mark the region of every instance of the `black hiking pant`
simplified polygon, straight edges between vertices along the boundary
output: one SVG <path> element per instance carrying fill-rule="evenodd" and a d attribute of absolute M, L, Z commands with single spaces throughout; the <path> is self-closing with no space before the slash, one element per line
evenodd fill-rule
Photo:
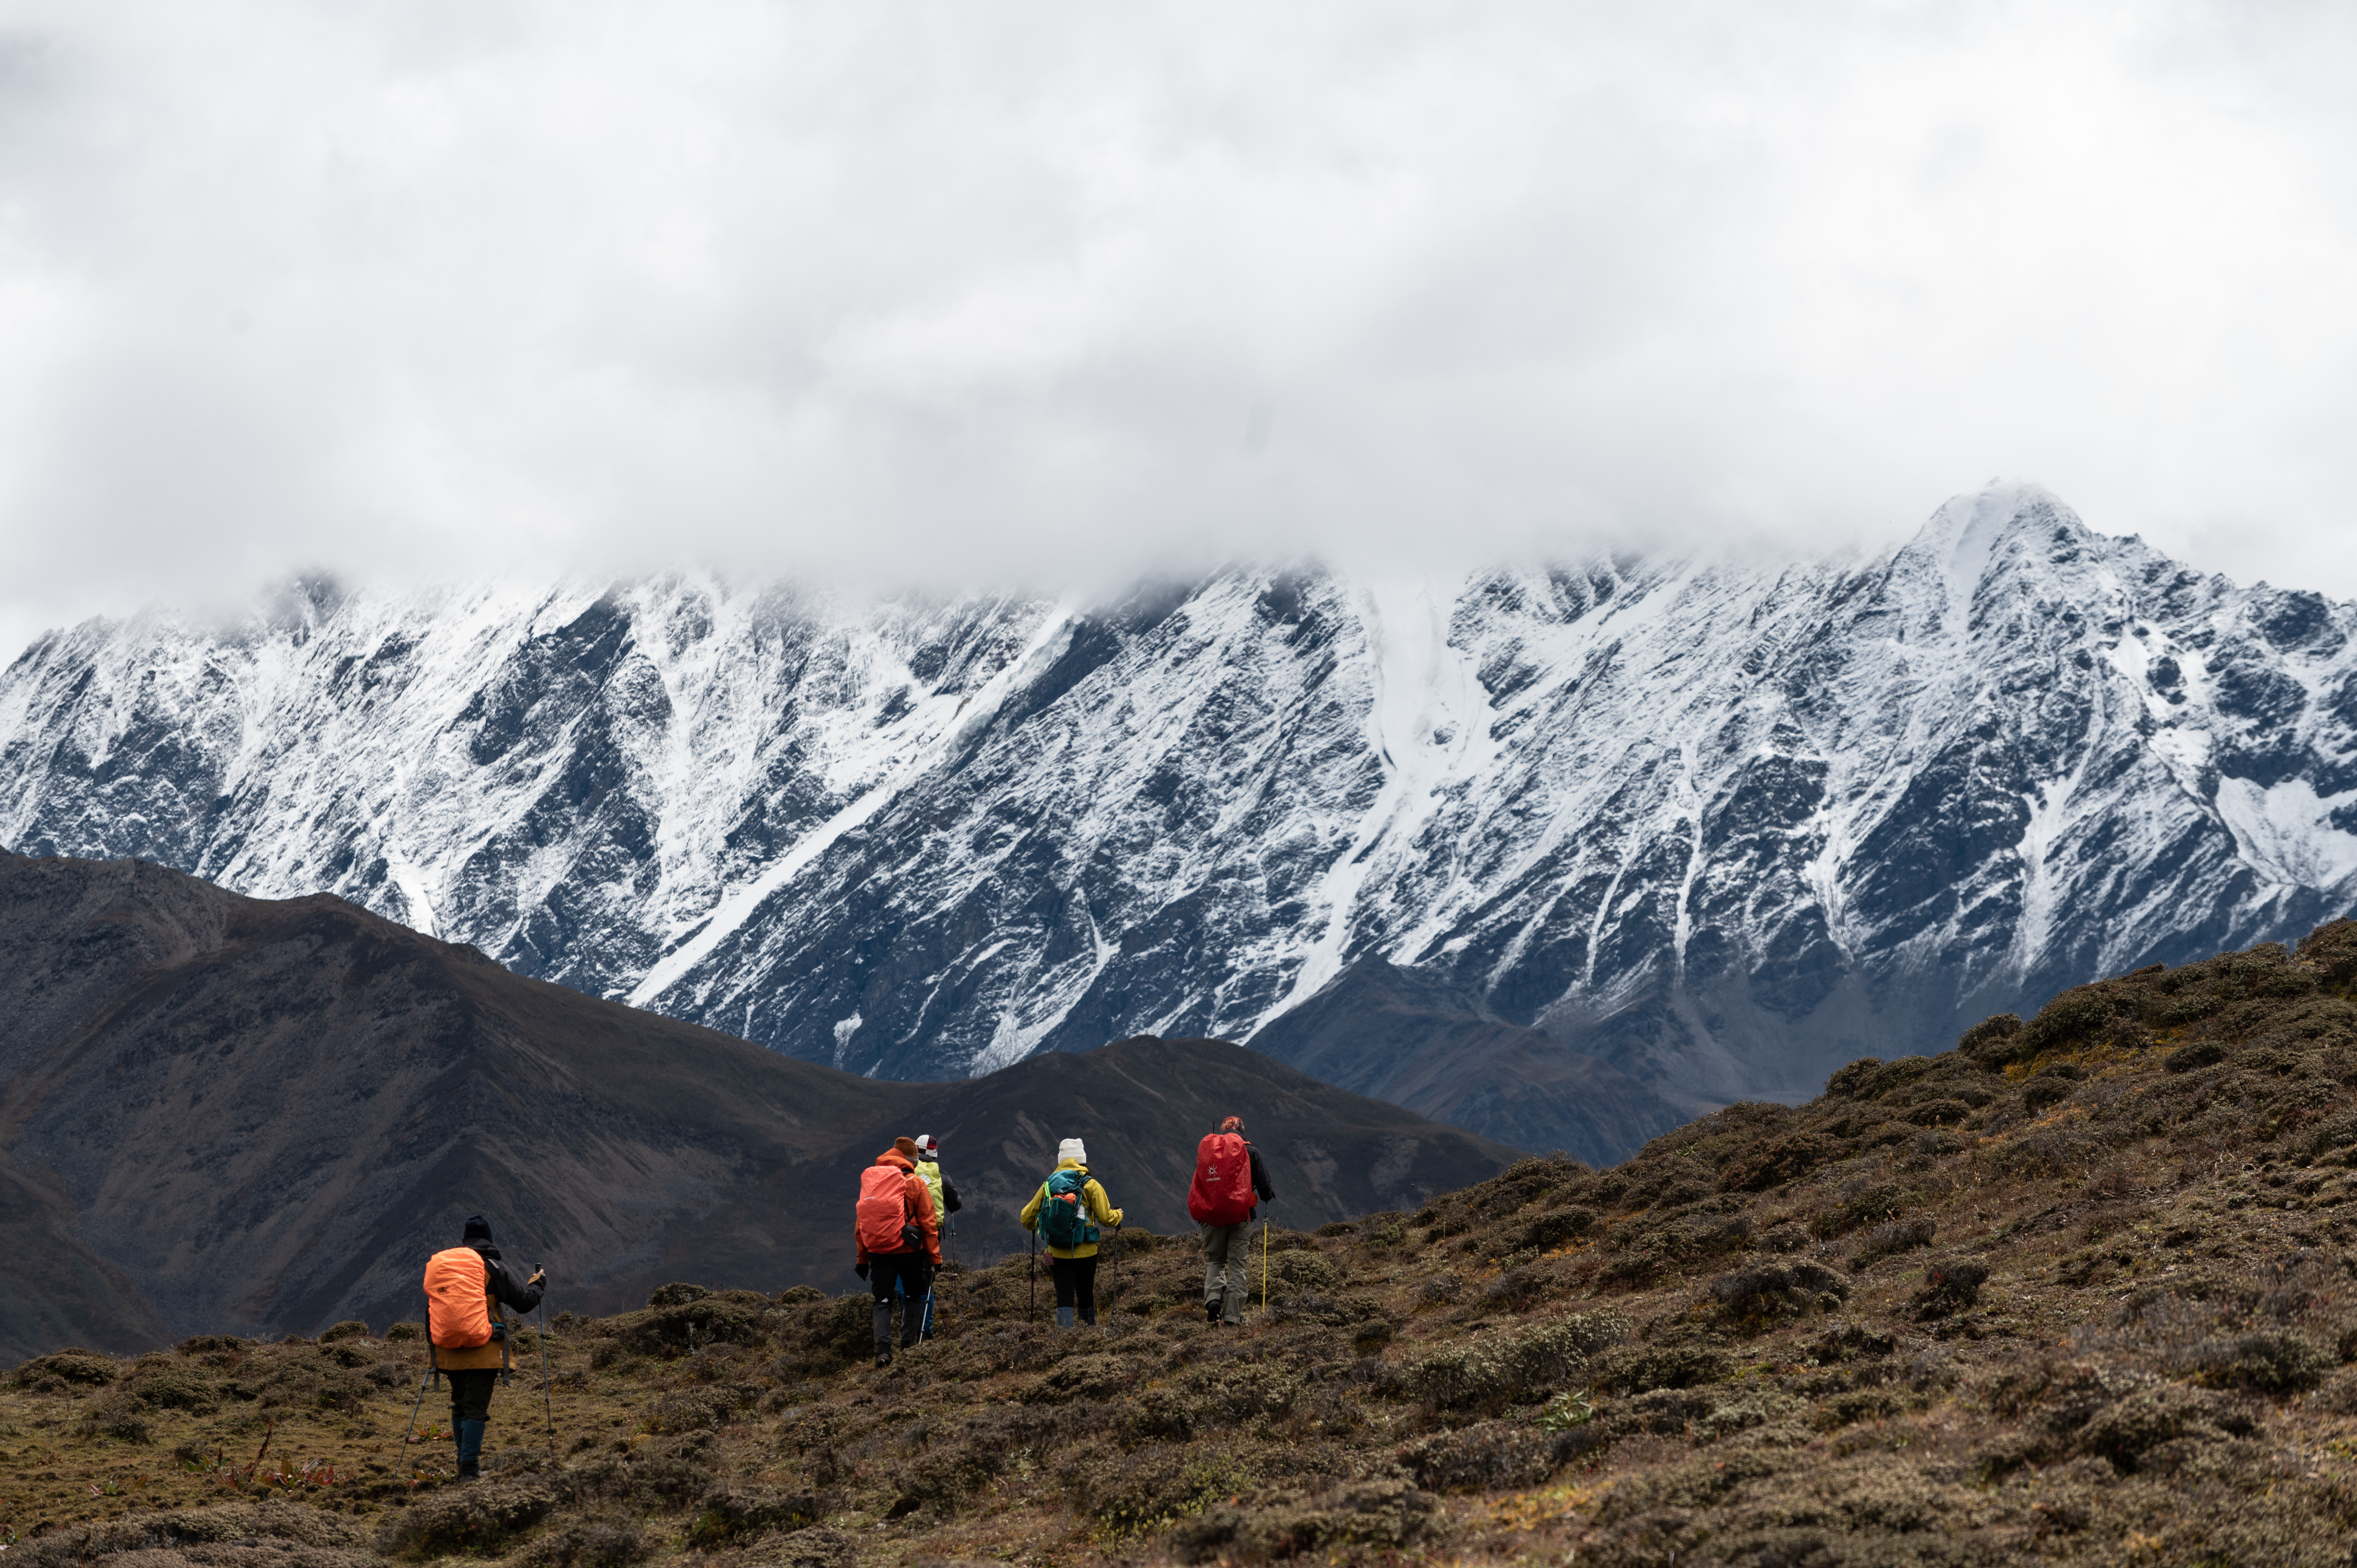
<path fill-rule="evenodd" d="M 1096 1322 L 1094 1283 L 1099 1259 L 1097 1254 L 1073 1258 L 1050 1257 L 1050 1269 L 1058 1308 L 1076 1308 L 1079 1322 L 1093 1326 Z"/>
<path fill-rule="evenodd" d="M 903 1296 L 901 1342 L 903 1348 L 917 1345 L 924 1314 L 923 1304 L 931 1283 L 930 1258 L 923 1251 L 895 1253 L 871 1253 L 869 1258 L 875 1338 L 879 1350 L 891 1344 L 891 1318 L 895 1283 L 899 1284 Z"/>
<path fill-rule="evenodd" d="M 487 1421 L 492 1391 L 500 1375 L 499 1369 L 444 1370 L 443 1375 L 450 1387 L 453 1423 L 463 1421 Z"/>

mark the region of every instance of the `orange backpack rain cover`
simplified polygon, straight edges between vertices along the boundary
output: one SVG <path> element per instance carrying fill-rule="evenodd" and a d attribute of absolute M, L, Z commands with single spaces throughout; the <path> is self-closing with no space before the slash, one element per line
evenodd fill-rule
<path fill-rule="evenodd" d="M 1247 1143 L 1238 1133 L 1207 1134 L 1200 1144 L 1195 1175 L 1188 1197 L 1188 1212 L 1200 1224 L 1225 1226 L 1244 1223 L 1254 1208 L 1250 1158 Z"/>
<path fill-rule="evenodd" d="M 470 1247 L 459 1247 L 437 1252 L 429 1259 L 423 1282 L 429 1305 L 429 1335 L 432 1345 L 444 1348 L 471 1348 L 490 1344 L 492 1333 L 488 1300 L 488 1278 L 484 1257 Z"/>
<path fill-rule="evenodd" d="M 859 1245 L 869 1253 L 901 1252 L 909 1250 L 902 1230 L 915 1221 L 907 1186 L 914 1178 L 894 1165 L 878 1164 L 868 1167 L 862 1174 L 860 1194 L 856 1206 L 856 1233 Z"/>

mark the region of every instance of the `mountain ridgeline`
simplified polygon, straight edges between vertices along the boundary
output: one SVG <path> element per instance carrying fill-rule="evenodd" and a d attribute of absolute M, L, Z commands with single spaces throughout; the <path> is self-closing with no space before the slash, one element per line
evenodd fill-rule
<path fill-rule="evenodd" d="M 1261 1055 L 1216 1040 L 1137 1038 L 945 1084 L 868 1080 L 505 970 L 472 950 L 426 938 L 328 895 L 279 903 L 248 899 L 152 864 L 27 858 L 0 852 L 0 1236 L 13 1262 L 0 1278 L 0 1359 L 73 1343 L 132 1352 L 194 1333 L 312 1333 L 339 1320 L 414 1317 L 423 1260 L 481 1209 L 519 1262 L 545 1262 L 573 1310 L 616 1311 L 674 1278 L 849 1288 L 856 1173 L 898 1135 L 933 1132 L 965 1202 L 950 1246 L 987 1262 L 1025 1243 L 1014 1219 L 1065 1136 L 1086 1137 L 1093 1167 L 1142 1230 L 1181 1230 L 1196 1139 L 1241 1112 L 1272 1165 L 1284 1214 L 1305 1226 L 1406 1206 L 1496 1172 L 1516 1152 L 1394 1106 L 1331 1089 Z"/>
<path fill-rule="evenodd" d="M 2296 935 L 2352 907 L 2357 870 L 2357 609 L 2307 593 L 2236 585 L 2088 528 L 2050 495 L 2019 487 L 1951 501 L 1907 544 L 1872 558 L 1785 564 L 1624 557 L 1414 585 L 1242 570 L 1090 608 L 1018 596 L 868 603 L 680 575 L 613 585 L 348 593 L 313 582 L 233 626 L 152 616 L 50 634 L 0 674 L 0 841 L 28 854 L 147 857 L 259 897 L 328 891 L 537 976 L 877 1079 L 947 1079 L 1139 1034 L 1228 1038 L 1504 1142 L 1609 1161 L 1710 1104 L 1805 1097 L 1847 1059 L 1941 1050 L 1964 1026 L 2104 974 Z"/>

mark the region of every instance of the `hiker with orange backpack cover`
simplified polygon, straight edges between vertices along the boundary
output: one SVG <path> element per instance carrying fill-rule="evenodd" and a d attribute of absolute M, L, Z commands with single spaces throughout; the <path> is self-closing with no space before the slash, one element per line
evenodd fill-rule
<path fill-rule="evenodd" d="M 856 1274 L 869 1283 L 874 1303 L 875 1366 L 884 1369 L 891 1360 L 892 1310 L 896 1284 L 903 1296 L 901 1348 L 914 1347 L 921 1328 L 921 1305 L 928 1293 L 932 1269 L 940 1264 L 939 1221 L 929 1184 L 916 1170 L 918 1149 L 913 1140 L 902 1135 L 863 1173 L 856 1208 Z"/>
<path fill-rule="evenodd" d="M 1248 1288 L 1229 1289 L 1229 1262 L 1238 1237 L 1245 1238 L 1247 1251 L 1236 1256 L 1241 1272 L 1248 1256 L 1248 1230 L 1258 1211 L 1254 1199 L 1272 1205 L 1275 1196 L 1259 1155 L 1243 1137 L 1241 1118 L 1228 1116 L 1215 1133 L 1206 1135 L 1199 1144 L 1196 1170 L 1188 1198 L 1189 1215 L 1199 1222 L 1205 1262 L 1204 1293 L 1206 1321 L 1239 1325 Z"/>
<path fill-rule="evenodd" d="M 428 1333 L 432 1365 L 449 1380 L 459 1479 L 477 1479 L 492 1389 L 507 1361 L 507 1326 L 497 1310 L 502 1303 L 528 1315 L 541 1302 L 545 1271 L 539 1271 L 519 1283 L 500 1261 L 487 1219 L 479 1213 L 465 1219 L 461 1245 L 431 1255 L 423 1280 L 428 1305 Z"/>

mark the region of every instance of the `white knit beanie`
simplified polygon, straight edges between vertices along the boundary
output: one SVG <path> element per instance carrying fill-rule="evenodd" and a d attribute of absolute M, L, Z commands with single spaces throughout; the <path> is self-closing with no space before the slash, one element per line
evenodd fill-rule
<path fill-rule="evenodd" d="M 1058 1153 L 1059 1163 L 1068 1160 L 1084 1165 L 1088 1163 L 1083 1140 L 1077 1138 L 1067 1138 L 1060 1142 Z"/>

